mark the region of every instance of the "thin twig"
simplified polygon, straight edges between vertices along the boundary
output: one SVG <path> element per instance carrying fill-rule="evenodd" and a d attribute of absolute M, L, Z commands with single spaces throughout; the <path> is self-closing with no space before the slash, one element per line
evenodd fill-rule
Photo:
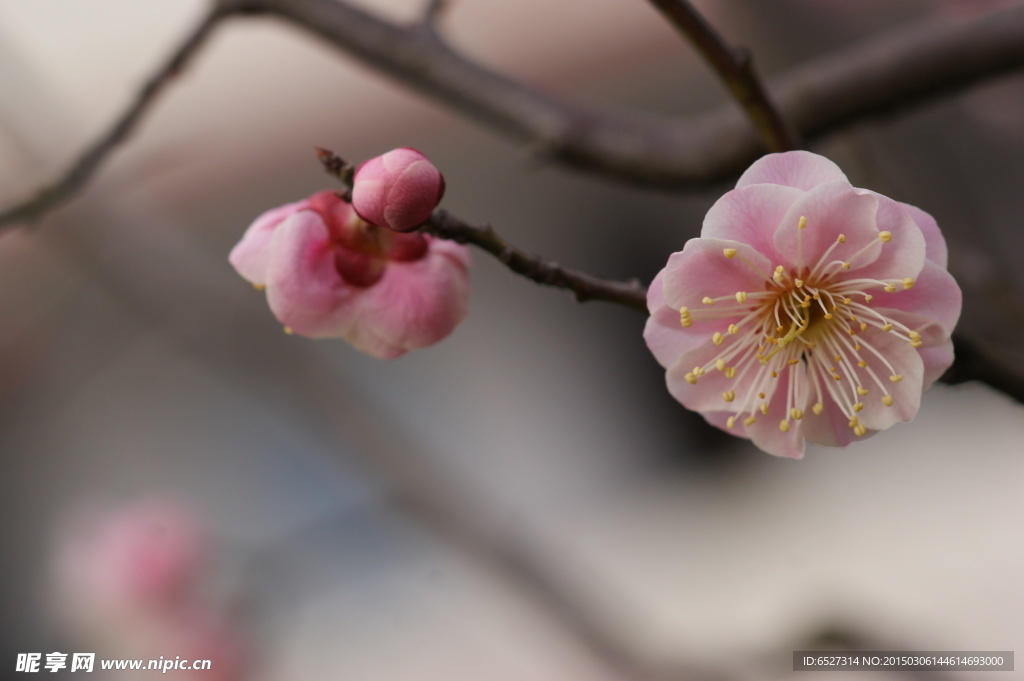
<path fill-rule="evenodd" d="M 753 59 L 748 50 L 733 48 L 724 39 L 687 0 L 649 0 L 684 37 L 688 39 L 720 77 L 743 109 L 769 151 L 779 152 L 797 149 L 802 146 L 797 132 L 782 117 L 770 98 L 753 65 Z"/>
<path fill-rule="evenodd" d="M 491 254 L 512 271 L 545 286 L 566 289 L 573 293 L 577 301 L 603 300 L 646 313 L 646 288 L 638 281 L 623 282 L 603 279 L 588 274 L 563 267 L 555 262 L 521 250 L 504 239 L 489 225 L 478 226 L 467 223 L 439 208 L 421 228 L 423 232 L 461 243 L 470 243 Z M 316 147 L 317 157 L 326 172 L 339 180 L 345 188 L 345 194 L 351 194 L 353 167 L 330 150 Z"/>
<path fill-rule="evenodd" d="M 82 189 L 110 153 L 129 136 L 165 86 L 181 72 L 209 35 L 215 25 L 227 15 L 227 11 L 215 5 L 177 49 L 166 63 L 148 79 L 131 104 L 111 127 L 85 151 L 63 175 L 50 185 L 38 189 L 32 196 L 21 202 L 0 211 L 0 226 L 19 223 L 32 223 L 54 208 L 72 198 Z"/>

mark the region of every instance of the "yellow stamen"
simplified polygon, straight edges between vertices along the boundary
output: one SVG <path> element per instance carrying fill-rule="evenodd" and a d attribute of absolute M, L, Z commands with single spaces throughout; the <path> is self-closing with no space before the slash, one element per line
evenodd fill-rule
<path fill-rule="evenodd" d="M 822 403 L 818 402 L 812 406 L 812 410 L 815 415 L 819 415 L 823 412 L 824 406 Z"/>
<path fill-rule="evenodd" d="M 894 399 L 892 395 L 886 394 L 880 399 L 885 406 L 890 407 L 894 404 Z"/>
<path fill-rule="evenodd" d="M 863 424 L 859 424 L 854 427 L 854 433 L 858 436 L 864 436 L 866 433 L 866 428 Z"/>
<path fill-rule="evenodd" d="M 749 426 L 756 422 L 756 418 L 753 416 L 748 416 L 743 422 L 744 426 Z"/>
<path fill-rule="evenodd" d="M 791 415 L 794 420 L 798 420 L 802 419 L 803 415 L 803 411 L 800 409 L 795 407 L 791 409 Z"/>
<path fill-rule="evenodd" d="M 257 290 L 258 291 L 263 291 L 265 288 L 265 284 L 259 283 L 253 283 L 253 288 Z"/>
<path fill-rule="evenodd" d="M 726 425 L 728 429 L 732 429 L 734 427 L 735 423 L 735 416 L 729 416 L 726 422 Z"/>
<path fill-rule="evenodd" d="M 912 277 L 907 277 L 902 280 L 902 287 L 906 290 L 912 288 L 914 285 L 915 281 Z"/>
<path fill-rule="evenodd" d="M 856 391 L 858 395 L 863 396 L 868 394 L 869 390 L 866 388 L 862 386 L 857 386 Z"/>
<path fill-rule="evenodd" d="M 726 402 L 732 402 L 735 398 L 735 392 L 732 390 L 728 390 L 722 394 L 723 398 Z"/>
<path fill-rule="evenodd" d="M 745 292 L 740 291 L 735 294 L 735 298 L 738 303 L 746 303 L 749 295 Z"/>
<path fill-rule="evenodd" d="M 789 420 L 783 419 L 779 425 L 779 429 L 783 432 L 788 432 L 790 428 Z"/>
<path fill-rule="evenodd" d="M 706 305 L 714 305 L 715 303 L 714 299 L 711 298 L 706 296 L 702 299 L 702 303 Z"/>
<path fill-rule="evenodd" d="M 883 242 L 890 242 L 892 239 L 892 233 L 888 231 L 881 231 L 879 234 L 879 239 Z"/>
<path fill-rule="evenodd" d="M 683 377 L 688 383 L 692 384 L 696 384 L 698 380 L 697 376 L 692 373 L 688 373 Z"/>
<path fill-rule="evenodd" d="M 726 366 L 724 359 L 720 358 L 719 357 L 716 361 L 715 366 L 718 371 L 724 371 Z"/>
<path fill-rule="evenodd" d="M 840 243 L 845 243 L 846 241 L 846 236 L 843 234 L 839 234 L 837 238 L 837 242 Z"/>
<path fill-rule="evenodd" d="M 895 374 L 890 376 L 889 379 L 891 382 L 896 383 L 900 382 L 903 378 L 903 376 L 899 374 Z"/>
<path fill-rule="evenodd" d="M 891 283 L 884 286 L 884 290 L 889 293 L 895 292 L 896 290 L 896 285 Z"/>
<path fill-rule="evenodd" d="M 734 258 L 737 254 L 737 249 L 733 248 L 724 248 L 723 253 L 725 257 L 730 259 Z"/>
<path fill-rule="evenodd" d="M 715 345 L 721 345 L 724 341 L 724 336 L 719 332 L 715 332 L 713 335 L 712 340 Z"/>
<path fill-rule="evenodd" d="M 888 323 L 884 325 L 881 328 L 882 331 L 887 332 L 891 331 L 893 327 L 893 323 Z"/>
<path fill-rule="evenodd" d="M 729 367 L 724 370 L 724 374 L 727 378 L 731 379 L 735 377 L 736 373 L 736 368 L 734 365 L 733 367 Z"/>

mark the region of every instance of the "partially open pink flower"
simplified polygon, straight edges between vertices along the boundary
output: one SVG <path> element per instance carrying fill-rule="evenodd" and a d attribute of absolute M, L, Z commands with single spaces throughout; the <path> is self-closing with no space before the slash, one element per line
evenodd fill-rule
<path fill-rule="evenodd" d="M 960 315 L 962 293 L 946 269 L 947 248 L 935 220 L 919 209 L 851 185 L 837 166 L 819 155 L 798 151 L 767 156 L 754 163 L 706 215 L 700 238 L 690 239 L 655 278 L 648 292 L 649 319 L 644 338 L 658 361 L 666 368 L 668 389 L 677 400 L 727 432 L 750 439 L 760 448 L 777 456 L 802 457 L 805 441 L 839 447 L 916 416 L 922 394 L 954 360 L 950 334 Z"/>
<path fill-rule="evenodd" d="M 420 151 L 410 148 L 399 148 L 365 162 L 356 170 L 353 181 L 352 203 L 359 216 L 370 223 L 400 232 L 412 231 L 421 225 L 427 220 L 442 198 L 445 190 L 445 182 L 440 172 Z"/>
<path fill-rule="evenodd" d="M 327 190 L 305 200 L 265 212 L 251 225 L 228 258 L 242 277 L 266 291 L 271 310 L 287 330 L 313 338 L 342 337 L 364 352 L 385 359 L 398 357 L 410 349 L 432 345 L 448 335 L 467 313 L 469 253 L 465 246 L 422 234 L 399 234 L 362 221 L 349 204 Z"/>

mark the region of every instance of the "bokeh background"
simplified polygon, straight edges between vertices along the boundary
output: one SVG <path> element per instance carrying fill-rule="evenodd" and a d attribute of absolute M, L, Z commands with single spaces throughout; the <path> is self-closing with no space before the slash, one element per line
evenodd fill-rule
<path fill-rule="evenodd" d="M 600 303 L 578 306 L 565 294 L 515 277 L 483 253 L 475 253 L 470 316 L 445 343 L 384 364 L 337 342 L 284 336 L 263 299 L 227 265 L 226 254 L 256 214 L 331 185 L 311 153 L 320 144 L 356 162 L 400 145 L 421 148 L 447 175 L 445 207 L 466 220 L 491 223 L 517 245 L 598 275 L 647 280 L 700 229 L 702 215 L 725 187 L 673 194 L 626 188 L 565 171 L 391 82 L 320 41 L 277 20 L 254 18 L 224 24 L 82 194 L 35 226 L 0 234 L 0 538 L 0 678 L 15 677 L 15 653 L 93 650 L 110 657 L 141 657 L 149 649 L 91 605 L 84 611 L 66 575 L 80 565 L 62 548 L 108 518 L 154 500 L 186 510 L 202 529 L 204 556 L 193 601 L 222 626 L 244 665 L 180 678 L 514 681 L 629 678 L 615 659 L 688 678 L 788 678 L 793 650 L 818 642 L 907 650 L 1024 650 L 1024 415 L 1019 404 L 983 385 L 935 386 L 917 418 L 847 450 L 811 448 L 803 462 L 776 459 L 707 428 L 672 400 L 642 340 L 642 316 Z M 921 206 L 937 217 L 951 244 L 951 268 L 967 292 L 963 325 L 1009 352 L 1021 353 L 1024 231 L 1024 78 L 1014 73 L 923 107 L 852 126 L 814 145 L 841 165 L 854 183 Z M 130 102 L 138 86 L 203 14 L 199 0 L 0 0 L 0 204 L 13 201 L 54 176 Z M 648 4 L 637 0 L 453 0 L 441 28 L 464 54 L 540 89 L 585 101 L 673 114 L 695 113 L 726 100 L 722 87 Z M 960 21 L 1008 2 L 860 2 L 719 0 L 700 4 L 727 36 L 751 48 L 766 75 L 915 21 Z M 412 22 L 421 10 L 420 0 L 364 0 L 359 4 L 389 18 Z M 185 645 L 157 634 L 159 655 L 182 655 Z M 615 641 L 611 655 L 593 641 Z"/>

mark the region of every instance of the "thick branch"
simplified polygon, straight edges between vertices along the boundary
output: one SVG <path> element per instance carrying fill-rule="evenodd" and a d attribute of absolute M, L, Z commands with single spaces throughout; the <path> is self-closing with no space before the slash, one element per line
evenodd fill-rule
<path fill-rule="evenodd" d="M 732 48 L 724 39 L 687 0 L 649 0 L 700 53 L 718 74 L 743 109 L 769 151 L 779 152 L 797 149 L 802 146 L 797 133 L 781 116 L 771 100 L 753 65 L 753 58 L 747 50 Z"/>
<path fill-rule="evenodd" d="M 401 82 L 511 138 L 544 149 L 552 160 L 622 181 L 652 186 L 688 186 L 721 180 L 740 170 L 763 151 L 756 136 L 732 105 L 686 121 L 595 109 L 559 101 L 487 70 L 455 53 L 429 32 L 399 27 L 337 0 L 239 0 L 247 8 L 280 16 L 306 29 Z M 903 30 L 818 60 L 775 82 L 771 89 L 782 116 L 808 137 L 821 135 L 865 117 L 920 103 L 979 81 L 1024 66 L 1024 7 L 1017 7 L 953 25 L 932 25 Z"/>
<path fill-rule="evenodd" d="M 52 184 L 41 188 L 28 199 L 0 211 L 0 225 L 34 222 L 47 212 L 71 198 L 80 191 L 114 148 L 126 139 L 143 117 L 157 96 L 172 79 L 178 75 L 204 42 L 217 22 L 227 14 L 216 6 L 196 27 L 168 60 L 142 87 L 131 104 L 109 130 L 92 143 L 66 172 Z"/>

